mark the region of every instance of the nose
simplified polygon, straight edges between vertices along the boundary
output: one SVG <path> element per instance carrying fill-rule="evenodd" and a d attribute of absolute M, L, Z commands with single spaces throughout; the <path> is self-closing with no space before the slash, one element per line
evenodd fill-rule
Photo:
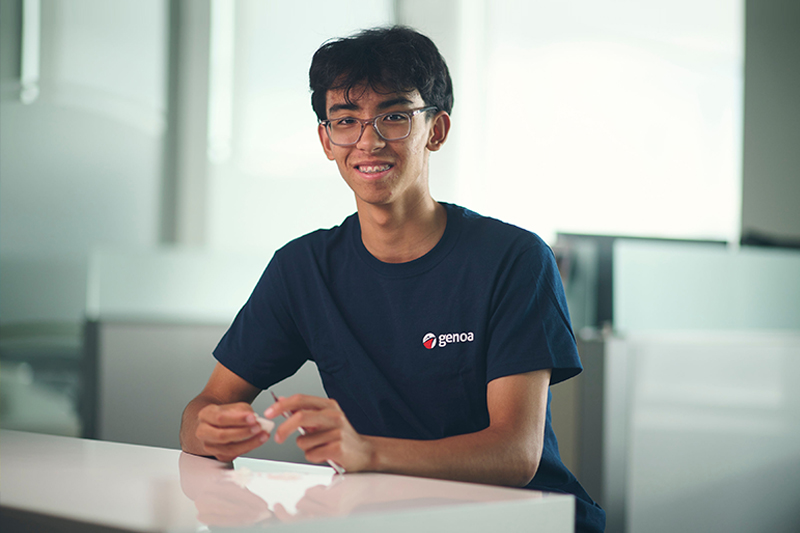
<path fill-rule="evenodd" d="M 371 122 L 364 125 L 361 136 L 356 145 L 360 149 L 364 151 L 374 151 L 383 147 L 385 143 L 382 137 L 381 138 L 377 131 L 374 122 Z"/>

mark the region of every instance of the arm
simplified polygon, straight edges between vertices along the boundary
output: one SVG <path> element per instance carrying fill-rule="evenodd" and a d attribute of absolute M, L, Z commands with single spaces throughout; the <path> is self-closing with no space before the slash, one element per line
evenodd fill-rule
<path fill-rule="evenodd" d="M 229 461 L 259 446 L 269 438 L 269 434 L 262 430 L 250 405 L 260 390 L 229 370 L 221 364 L 217 363 L 203 391 L 188 404 L 183 413 L 180 432 L 181 447 L 185 452 L 197 455 L 213 456 L 222 461 Z"/>
<path fill-rule="evenodd" d="M 287 411 L 295 413 L 275 431 L 276 441 L 282 442 L 299 427 L 306 429 L 306 436 L 297 436 L 297 443 L 311 462 L 323 462 L 329 459 L 341 464 L 348 472 L 373 471 L 522 487 L 531 481 L 537 470 L 542 453 L 550 369 L 497 378 L 487 385 L 487 402 L 490 419 L 490 426 L 478 432 L 429 441 L 386 438 L 360 435 L 355 432 L 334 400 L 298 395 L 282 399 L 264 413 L 269 419 Z"/>

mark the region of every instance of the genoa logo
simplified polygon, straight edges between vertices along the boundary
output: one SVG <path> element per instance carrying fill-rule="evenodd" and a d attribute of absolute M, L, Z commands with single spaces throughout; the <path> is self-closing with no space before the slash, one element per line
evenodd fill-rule
<path fill-rule="evenodd" d="M 422 342 L 426 349 L 431 349 L 435 347 L 437 343 L 436 340 L 436 335 L 432 333 L 427 333 L 423 338 Z"/>

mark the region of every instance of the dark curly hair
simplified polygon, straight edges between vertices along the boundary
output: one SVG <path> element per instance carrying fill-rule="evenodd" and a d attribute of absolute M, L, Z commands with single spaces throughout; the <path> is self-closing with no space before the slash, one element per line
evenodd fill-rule
<path fill-rule="evenodd" d="M 452 83 L 447 65 L 435 45 L 429 38 L 410 28 L 402 26 L 366 29 L 353 36 L 326 42 L 314 54 L 309 72 L 312 106 L 319 120 L 327 119 L 326 98 L 328 90 L 343 90 L 349 104 L 352 90 L 362 85 L 375 91 L 404 93 L 417 89 L 426 105 L 451 113 L 454 99 Z"/>

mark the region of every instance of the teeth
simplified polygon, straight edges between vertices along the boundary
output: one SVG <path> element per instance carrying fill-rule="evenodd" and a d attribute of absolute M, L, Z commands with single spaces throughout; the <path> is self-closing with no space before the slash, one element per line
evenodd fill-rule
<path fill-rule="evenodd" d="M 375 166 L 359 166 L 359 170 L 364 173 L 376 173 L 385 171 L 392 167 L 390 166 L 392 165 L 386 164 L 385 165 Z"/>

